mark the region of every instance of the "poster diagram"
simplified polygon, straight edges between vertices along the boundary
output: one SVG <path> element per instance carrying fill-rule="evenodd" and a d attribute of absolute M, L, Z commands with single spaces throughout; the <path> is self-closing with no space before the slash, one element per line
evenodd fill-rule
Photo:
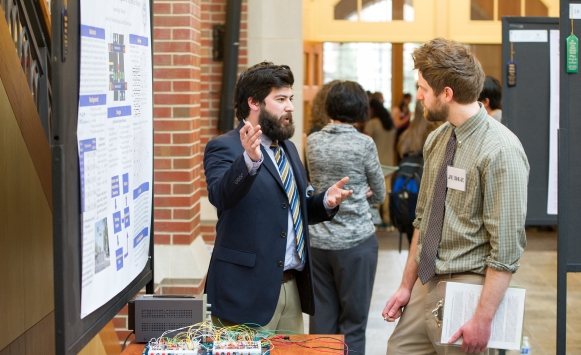
<path fill-rule="evenodd" d="M 77 134 L 79 151 L 82 221 L 82 266 L 81 319 L 107 302 L 127 286 L 145 267 L 148 257 L 151 222 L 153 174 L 153 136 L 151 39 L 149 0 L 106 0 L 98 2 L 87 0 L 81 0 L 81 37 L 78 129 Z"/>
<path fill-rule="evenodd" d="M 125 69 L 124 52 L 125 54 L 124 38 L 124 34 L 113 33 L 113 41 L 109 45 L 109 73 L 110 91 L 113 91 L 113 101 L 125 101 L 125 95 L 127 88 L 127 83 L 125 80 Z"/>

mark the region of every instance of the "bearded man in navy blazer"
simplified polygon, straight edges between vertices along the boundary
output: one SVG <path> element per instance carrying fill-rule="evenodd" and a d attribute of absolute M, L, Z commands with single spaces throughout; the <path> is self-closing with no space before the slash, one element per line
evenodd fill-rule
<path fill-rule="evenodd" d="M 204 155 L 204 164 L 209 200 L 218 209 L 217 235 L 208 273 L 205 291 L 211 305 L 212 317 L 216 325 L 250 324 L 278 332 L 304 332 L 302 312 L 313 315 L 315 311 L 309 243 L 308 225 L 330 220 L 338 210 L 338 205 L 353 193 L 343 188 L 349 177 L 344 178 L 320 194 L 312 194 L 308 186 L 306 174 L 295 145 L 289 140 L 294 134 L 292 94 L 293 74 L 288 66 L 262 62 L 241 73 L 234 92 L 236 115 L 240 122 L 236 129 L 212 140 L 207 144 Z"/>

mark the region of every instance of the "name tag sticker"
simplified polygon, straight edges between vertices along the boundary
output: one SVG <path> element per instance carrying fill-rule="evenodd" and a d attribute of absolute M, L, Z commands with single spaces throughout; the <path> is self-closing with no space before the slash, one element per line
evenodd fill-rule
<path fill-rule="evenodd" d="M 466 191 L 466 170 L 449 166 L 447 168 L 447 187 L 453 189 L 461 191 Z"/>

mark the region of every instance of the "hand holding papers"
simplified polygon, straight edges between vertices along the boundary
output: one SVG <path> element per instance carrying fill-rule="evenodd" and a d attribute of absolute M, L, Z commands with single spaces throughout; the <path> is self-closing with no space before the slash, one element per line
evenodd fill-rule
<path fill-rule="evenodd" d="M 479 301 L 483 286 L 470 284 L 451 282 L 441 282 L 438 286 L 438 290 L 441 300 L 434 311 L 434 315 L 439 323 L 436 336 L 440 345 L 462 345 L 462 338 L 452 344 L 448 344 L 449 339 L 466 323 L 473 318 Z M 488 348 L 516 350 L 520 349 L 523 325 L 525 294 L 525 289 L 516 287 L 509 287 L 494 316 Z"/>

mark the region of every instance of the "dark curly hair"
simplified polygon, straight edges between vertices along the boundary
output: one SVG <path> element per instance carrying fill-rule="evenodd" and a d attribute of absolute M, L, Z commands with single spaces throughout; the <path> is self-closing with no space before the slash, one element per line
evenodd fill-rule
<path fill-rule="evenodd" d="M 369 105 L 366 92 L 364 90 L 358 82 L 348 81 L 341 81 L 332 86 L 327 95 L 326 105 L 327 114 L 333 119 L 345 123 L 365 123 L 369 117 Z"/>
<path fill-rule="evenodd" d="M 322 86 L 315 96 L 311 104 L 310 114 L 311 114 L 310 124 L 312 128 L 313 127 L 321 128 L 328 124 L 331 118 L 327 114 L 325 104 L 328 92 L 336 83 L 341 82 L 338 80 L 334 80 Z"/>
<path fill-rule="evenodd" d="M 275 65 L 271 62 L 264 61 L 253 66 L 241 73 L 234 90 L 234 107 L 236 110 L 236 116 L 240 122 L 249 116 L 250 112 L 250 108 L 248 104 L 248 98 L 252 98 L 254 102 L 263 104 L 265 99 L 270 93 L 274 89 L 285 87 L 292 87 L 294 83 L 294 76 L 289 66 L 285 65 Z"/>

